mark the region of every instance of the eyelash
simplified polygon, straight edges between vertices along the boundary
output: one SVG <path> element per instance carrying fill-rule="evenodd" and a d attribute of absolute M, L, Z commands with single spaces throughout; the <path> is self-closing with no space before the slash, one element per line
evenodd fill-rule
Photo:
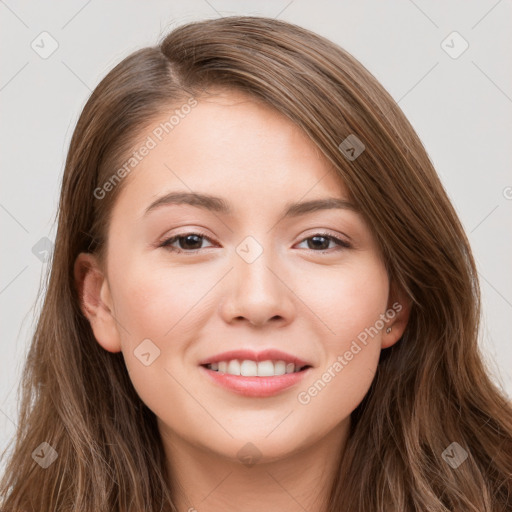
<path fill-rule="evenodd" d="M 184 250 L 171 247 L 171 244 L 177 241 L 181 238 L 185 238 L 191 235 L 196 235 L 209 241 L 212 242 L 211 238 L 200 232 L 190 232 L 176 235 L 162 242 L 159 246 L 164 248 L 168 251 L 181 254 L 194 255 L 202 249 L 188 250 Z M 351 248 L 351 244 L 341 239 L 327 233 L 319 232 L 303 239 L 300 243 L 315 237 L 322 237 L 333 241 L 339 246 L 335 251 L 327 250 L 322 250 L 307 249 L 310 251 L 315 253 L 326 254 L 333 252 L 337 252 L 346 249 Z"/>

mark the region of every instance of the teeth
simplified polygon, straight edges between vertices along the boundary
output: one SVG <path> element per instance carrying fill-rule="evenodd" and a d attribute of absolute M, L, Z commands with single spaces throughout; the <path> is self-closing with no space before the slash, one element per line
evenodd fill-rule
<path fill-rule="evenodd" d="M 262 361 L 258 363 L 257 364 L 257 375 L 255 372 L 255 375 L 262 377 L 271 376 L 275 376 L 276 374 L 275 369 L 275 365 L 272 361 L 268 360 L 269 361 Z"/>
<path fill-rule="evenodd" d="M 239 376 L 240 374 L 240 362 L 237 360 L 230 360 L 228 364 L 227 369 L 227 373 L 233 375 Z"/>
<path fill-rule="evenodd" d="M 252 377 L 257 376 L 262 377 L 273 376 L 277 376 L 296 372 L 300 370 L 300 366 L 297 366 L 293 363 L 287 363 L 281 360 L 275 361 L 268 360 L 259 362 L 257 362 L 250 360 L 244 360 L 240 361 L 235 359 L 236 360 L 225 361 L 221 361 L 217 363 L 212 363 L 206 366 L 212 370 L 232 375 Z"/>
<path fill-rule="evenodd" d="M 283 361 L 277 361 L 274 365 L 275 371 L 275 375 L 284 375 L 286 372 L 286 363 Z"/>
<path fill-rule="evenodd" d="M 248 360 L 244 360 L 241 364 L 241 375 L 244 376 L 257 376 L 258 374 L 258 365 L 259 364 L 254 361 Z"/>

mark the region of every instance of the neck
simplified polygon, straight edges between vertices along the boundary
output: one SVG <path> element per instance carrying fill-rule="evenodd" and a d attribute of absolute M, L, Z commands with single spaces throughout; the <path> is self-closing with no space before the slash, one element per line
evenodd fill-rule
<path fill-rule="evenodd" d="M 210 448 L 191 444 L 173 432 L 167 431 L 164 425 L 159 426 L 166 453 L 170 485 L 178 511 L 197 512 L 217 512 L 221 510 L 228 512 L 272 512 L 293 511 L 326 512 L 330 491 L 344 451 L 350 424 L 350 417 L 319 440 L 283 457 L 275 458 L 260 456 L 259 452 L 247 445 L 245 449 L 247 453 L 258 453 L 253 460 L 247 459 L 242 462 L 236 458 L 225 456 L 214 451 Z"/>

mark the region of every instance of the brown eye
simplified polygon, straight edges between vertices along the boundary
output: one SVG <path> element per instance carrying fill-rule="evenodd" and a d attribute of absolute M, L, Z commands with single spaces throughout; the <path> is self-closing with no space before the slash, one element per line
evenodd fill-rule
<path fill-rule="evenodd" d="M 174 252 L 193 252 L 197 251 L 203 247 L 201 247 L 203 240 L 209 240 L 207 237 L 199 233 L 187 233 L 174 236 L 164 241 L 160 246 Z M 173 246 L 177 241 L 178 247 Z"/>
<path fill-rule="evenodd" d="M 331 241 L 328 237 L 322 236 L 314 236 L 307 239 L 312 243 L 308 243 L 308 247 L 312 249 L 320 249 L 325 250 L 329 248 L 329 245 Z"/>

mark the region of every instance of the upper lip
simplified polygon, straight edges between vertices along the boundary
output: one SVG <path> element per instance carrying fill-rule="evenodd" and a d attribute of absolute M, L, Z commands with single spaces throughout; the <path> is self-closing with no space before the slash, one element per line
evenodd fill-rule
<path fill-rule="evenodd" d="M 251 350 L 246 349 L 242 350 L 234 350 L 221 353 L 206 358 L 199 363 L 199 365 L 205 365 L 222 361 L 227 361 L 236 359 L 241 360 L 250 360 L 258 362 L 262 361 L 271 360 L 276 361 L 281 360 L 287 363 L 294 363 L 297 367 L 310 366 L 312 364 L 297 357 L 276 349 L 268 349 L 258 352 Z"/>

